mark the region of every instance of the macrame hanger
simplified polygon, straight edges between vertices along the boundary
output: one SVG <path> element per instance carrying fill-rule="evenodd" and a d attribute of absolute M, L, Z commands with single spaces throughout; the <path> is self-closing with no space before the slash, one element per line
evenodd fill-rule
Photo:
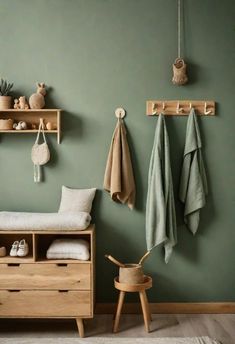
<path fill-rule="evenodd" d="M 181 0 L 178 0 L 178 31 L 177 29 L 178 33 L 178 59 L 181 59 Z"/>

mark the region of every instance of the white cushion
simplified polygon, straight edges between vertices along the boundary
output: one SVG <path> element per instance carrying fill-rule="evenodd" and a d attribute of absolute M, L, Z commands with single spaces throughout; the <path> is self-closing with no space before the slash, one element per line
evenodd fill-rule
<path fill-rule="evenodd" d="M 70 239 L 58 239 L 54 240 L 48 249 L 46 255 L 48 259 L 74 259 L 85 260 L 89 260 L 90 256 L 89 249 L 89 244 L 86 240 L 80 239 L 74 239 L 68 238 Z"/>
<path fill-rule="evenodd" d="M 60 205 L 59 212 L 83 212 L 90 213 L 92 207 L 92 203 L 95 196 L 96 188 L 86 189 L 75 189 L 69 188 L 65 186 L 62 186 L 62 193 Z"/>
<path fill-rule="evenodd" d="M 83 230 L 87 228 L 90 224 L 91 218 L 90 214 L 85 212 L 55 213 L 37 213 L 15 212 L 0 212 L 0 230 L 28 230 L 32 231 L 37 230 L 48 230 L 52 229 L 61 230 Z"/>

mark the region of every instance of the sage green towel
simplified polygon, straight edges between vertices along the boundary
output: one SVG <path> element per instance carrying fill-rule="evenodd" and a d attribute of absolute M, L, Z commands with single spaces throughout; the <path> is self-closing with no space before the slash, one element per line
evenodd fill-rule
<path fill-rule="evenodd" d="M 202 145 L 197 119 L 194 109 L 192 109 L 189 116 L 187 125 L 185 146 L 183 163 L 181 175 L 179 196 L 180 200 L 184 203 L 184 221 L 190 231 L 194 234 L 196 233 L 199 225 L 200 215 L 200 209 L 203 208 L 206 202 L 206 196 L 208 192 L 207 182 L 205 170 L 201 151 Z"/>
<path fill-rule="evenodd" d="M 164 116 L 160 113 L 157 123 L 153 147 L 150 162 L 148 180 L 148 188 L 146 208 L 146 241 L 148 250 L 150 250 L 156 246 L 163 244 L 165 249 L 165 262 L 167 263 L 169 260 L 174 246 L 177 242 L 177 229 L 176 220 L 174 199 L 172 178 L 170 162 L 170 156 L 169 141 Z"/>

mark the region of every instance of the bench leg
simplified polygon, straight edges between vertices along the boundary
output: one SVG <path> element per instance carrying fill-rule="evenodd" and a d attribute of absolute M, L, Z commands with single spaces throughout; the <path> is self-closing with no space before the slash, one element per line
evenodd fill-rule
<path fill-rule="evenodd" d="M 79 334 L 82 339 L 84 336 L 84 328 L 83 319 L 81 318 L 76 318 L 76 321 L 78 329 Z"/>
<path fill-rule="evenodd" d="M 119 322 L 122 308 L 124 300 L 125 294 L 125 292 L 124 291 L 120 291 L 119 296 L 117 307 L 116 313 L 114 321 L 113 331 L 115 334 L 118 330 Z"/>
<path fill-rule="evenodd" d="M 143 315 L 145 326 L 146 331 L 149 332 L 149 314 L 148 303 L 146 301 L 147 297 L 146 296 L 145 291 L 140 291 L 139 293 L 141 304 Z"/>

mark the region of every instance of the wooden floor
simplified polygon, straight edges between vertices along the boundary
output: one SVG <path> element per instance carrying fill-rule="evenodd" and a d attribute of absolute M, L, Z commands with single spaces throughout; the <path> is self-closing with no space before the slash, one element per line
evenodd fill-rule
<path fill-rule="evenodd" d="M 235 314 L 219 315 L 158 315 L 153 315 L 153 320 L 151 324 L 151 331 L 148 335 L 144 330 L 142 315 L 131 315 L 125 314 L 121 316 L 120 325 L 120 332 L 115 335 L 111 332 L 112 326 L 112 315 L 96 315 L 94 319 L 85 321 L 85 329 L 86 336 L 113 337 L 177 337 L 209 336 L 218 340 L 223 344 L 235 344 Z M 12 320 L 0 319 L 0 344 L 1 342 L 1 337 L 14 338 L 41 337 L 53 338 L 60 337 L 77 337 L 77 330 L 75 321 L 71 320 Z"/>

